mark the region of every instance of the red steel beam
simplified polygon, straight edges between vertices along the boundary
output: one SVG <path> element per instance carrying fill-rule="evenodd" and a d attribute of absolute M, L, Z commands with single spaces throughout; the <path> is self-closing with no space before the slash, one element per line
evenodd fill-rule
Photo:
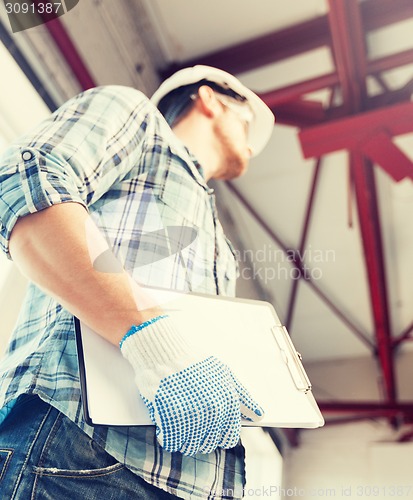
<path fill-rule="evenodd" d="M 174 63 L 165 70 L 162 76 L 167 77 L 175 71 L 180 68 L 197 64 L 203 64 L 218 67 L 235 74 L 254 69 L 258 67 L 291 57 L 303 52 L 318 48 L 329 43 L 328 21 L 327 16 L 321 16 L 293 26 L 258 37 L 227 48 L 186 61 L 184 64 Z"/>
<path fill-rule="evenodd" d="M 324 413 L 354 413 L 367 412 L 372 415 L 375 413 L 382 413 L 386 414 L 390 413 L 394 414 L 401 413 L 413 415 L 413 403 L 403 403 L 379 401 L 372 401 L 368 402 L 364 401 L 318 401 L 317 403 L 320 409 Z"/>
<path fill-rule="evenodd" d="M 322 158 L 318 159 L 314 168 L 312 183 L 308 197 L 307 204 L 302 232 L 298 249 L 298 255 L 303 255 L 307 240 L 314 205 L 316 196 L 316 192 L 319 181 L 322 162 Z M 288 306 L 286 315 L 285 324 L 288 330 L 290 329 L 292 321 L 297 298 L 299 281 L 295 279 L 292 284 L 291 290 L 288 302 Z"/>
<path fill-rule="evenodd" d="M 332 49 L 339 81 L 341 87 L 343 104 L 348 113 L 350 111 L 349 107 L 353 102 L 355 97 L 352 93 L 351 81 L 352 65 L 351 63 L 352 59 L 349 49 L 351 48 L 351 43 L 349 40 L 350 34 L 348 28 L 345 9 L 343 9 L 341 0 L 334 1 L 328 0 L 329 10 L 328 14 L 332 43 Z"/>
<path fill-rule="evenodd" d="M 398 443 L 402 443 L 412 441 L 413 439 L 413 432 L 411 429 L 410 431 L 403 433 L 397 440 Z"/>
<path fill-rule="evenodd" d="M 329 46 L 331 42 L 327 14 L 316 18 L 233 46 L 180 63 L 173 63 L 161 73 L 164 78 L 171 75 L 175 71 L 184 67 L 199 64 L 204 64 L 218 67 L 235 74 L 255 69 L 261 66 L 275 62 L 324 46 Z M 377 29 L 413 16 L 413 2 L 409 0 L 369 0 L 360 4 L 362 22 L 365 30 L 369 31 Z"/>
<path fill-rule="evenodd" d="M 306 127 L 316 125 L 325 122 L 327 117 L 326 112 L 321 102 L 317 101 L 309 101 L 300 99 L 299 100 L 277 106 L 276 117 L 277 115 L 277 123 L 281 123 L 297 127 Z"/>
<path fill-rule="evenodd" d="M 411 336 L 413 332 L 413 321 L 398 337 L 393 339 L 393 346 L 396 347 L 401 343 L 407 340 L 412 340 Z"/>
<path fill-rule="evenodd" d="M 51 35 L 64 58 L 68 63 L 83 91 L 97 86 L 90 72 L 71 40 L 59 19 L 57 19 L 46 24 L 47 29 Z"/>
<path fill-rule="evenodd" d="M 327 87 L 332 87 L 339 83 L 338 75 L 334 73 L 330 73 L 319 77 L 294 84 L 281 88 L 267 92 L 260 93 L 260 96 L 269 107 L 273 109 L 275 107 L 281 104 L 296 100 L 305 94 L 323 89 Z"/>
<path fill-rule="evenodd" d="M 315 78 L 300 82 L 267 92 L 260 93 L 260 96 L 269 107 L 275 111 L 279 105 L 299 99 L 303 95 L 323 89 L 336 86 L 339 82 L 339 78 L 337 73 L 329 73 Z M 368 74 L 375 74 L 389 70 L 408 64 L 413 63 L 413 48 L 399 53 L 369 61 L 368 61 L 366 70 Z M 369 108 L 381 106 L 383 100 L 387 98 L 380 95 L 370 98 L 372 104 L 367 103 L 365 107 Z M 404 94 L 405 100 L 408 100 Z"/>
<path fill-rule="evenodd" d="M 394 403 L 396 398 L 396 387 L 394 369 L 388 299 L 380 221 L 375 182 L 373 165 L 358 152 L 351 152 L 350 158 L 359 218 L 360 230 L 362 238 L 364 253 L 375 332 L 377 343 L 377 353 L 384 379 L 384 390 L 387 403 Z"/>
<path fill-rule="evenodd" d="M 413 163 L 408 156 L 398 148 L 392 141 L 390 136 L 385 131 L 376 131 L 378 132 L 362 145 L 363 152 L 374 162 L 378 164 L 392 176 L 397 183 L 404 178 L 413 176 Z"/>
<path fill-rule="evenodd" d="M 385 401 L 393 403 L 396 398 L 396 388 L 389 316 L 389 306 L 388 302 L 381 231 L 373 167 L 359 152 L 350 151 L 350 164 L 356 197 L 361 235 L 364 249 L 365 266 L 367 271 L 370 299 L 377 342 L 377 353 L 384 380 Z M 366 56 L 366 47 L 358 0 L 329 0 L 329 18 L 335 59 L 343 96 L 343 105 L 350 115 L 361 112 L 367 95 L 366 82 L 367 71 Z M 368 149 L 367 153 L 374 153 L 376 161 L 376 141 L 370 140 L 364 144 Z M 388 146 L 385 152 L 394 155 L 394 150 Z M 354 129 L 351 134 L 357 134 Z M 350 148 L 347 142 L 345 148 Z M 379 150 L 383 154 L 383 147 Z"/>
<path fill-rule="evenodd" d="M 355 414 L 347 414 L 341 417 L 327 418 L 326 416 L 325 422 L 325 426 L 340 425 L 351 423 L 358 422 L 362 420 L 375 420 L 379 418 L 393 419 L 401 416 L 404 417 L 404 420 L 410 420 L 410 414 L 403 414 L 402 412 L 394 410 L 377 410 L 370 412 L 362 412 Z"/>
<path fill-rule="evenodd" d="M 377 109 L 404 102 L 409 102 L 411 96 L 413 92 L 413 83 L 410 82 L 401 88 L 393 91 L 386 91 L 378 95 L 370 97 L 366 100 L 365 105 L 365 110 L 372 110 Z"/>
<path fill-rule="evenodd" d="M 41 16 L 45 22 L 45 26 L 61 53 L 64 59 L 68 64 L 83 91 L 84 90 L 95 87 L 96 83 L 83 59 L 76 48 L 62 23 L 59 18 L 53 20 L 49 20 L 51 16 L 46 13 L 46 8 L 45 11 Z M 45 0 L 44 4 L 50 4 L 52 8 L 52 12 L 54 12 L 53 2 L 50 0 Z M 35 0 L 36 2 L 40 2 L 40 0 Z"/>
<path fill-rule="evenodd" d="M 308 157 L 319 156 L 324 154 L 342 149 L 355 149 L 363 142 L 367 140 L 376 132 L 381 130 L 385 130 L 393 136 L 405 134 L 413 131 L 413 102 L 401 103 L 381 109 L 360 113 L 356 116 L 353 116 L 301 131 L 300 136 L 305 156 Z"/>
<path fill-rule="evenodd" d="M 413 16 L 413 2 L 410 0 L 371 0 L 364 2 L 360 2 L 360 6 L 363 25 L 366 31 L 372 31 L 404 20 Z"/>
<path fill-rule="evenodd" d="M 328 14 L 331 34 L 333 51 L 340 83 L 341 83 L 344 106 L 351 112 L 356 112 L 360 110 L 362 102 L 366 96 L 366 77 L 367 73 L 366 58 L 366 49 L 362 24 L 358 0 L 329 0 L 329 12 Z"/>
<path fill-rule="evenodd" d="M 312 106 L 313 102 L 308 106 L 303 98 L 299 100 L 274 106 L 272 109 L 277 118 L 277 123 L 300 128 L 305 131 L 320 125 L 331 123 L 335 124 L 336 121 L 348 117 L 348 112 L 343 105 L 330 107 L 323 107 L 321 102 L 319 106 Z M 388 107 L 395 104 L 406 103 L 413 92 L 403 88 L 395 91 L 385 92 L 379 95 L 366 99 L 365 106 L 367 111 L 372 111 L 376 109 Z M 411 170 L 411 165 L 409 164 L 408 170 L 399 168 L 397 169 L 404 174 L 400 177 L 410 176 Z M 391 171 L 394 166 L 394 161 L 386 170 Z M 406 160 L 406 155 L 404 155 L 403 164 Z M 391 135 L 387 133 L 387 137 L 391 139 Z M 399 150 L 396 155 L 401 155 Z M 367 152 L 368 146 L 365 147 Z"/>
<path fill-rule="evenodd" d="M 402 66 L 413 63 L 413 49 L 409 49 L 404 51 L 368 61 L 368 73 L 370 74 L 379 73 L 393 69 Z"/>
<path fill-rule="evenodd" d="M 413 131 L 413 102 L 399 104 L 382 109 L 363 113 L 299 131 L 299 137 L 303 153 L 305 158 L 318 157 L 341 149 L 360 150 L 366 145 L 366 152 L 371 154 L 370 143 L 373 137 L 380 133 L 384 133 L 389 137 L 405 134 Z M 402 178 L 406 176 L 413 177 L 413 165 L 405 155 L 400 165 L 392 161 L 390 166 L 385 158 L 378 157 L 373 159 L 389 171 L 394 178 Z"/>
<path fill-rule="evenodd" d="M 299 255 L 303 255 L 303 252 L 306 245 L 315 201 L 316 199 L 316 193 L 318 186 L 320 177 L 320 173 L 322 165 L 322 159 L 318 157 L 314 170 L 312 182 L 308 197 L 302 232 L 298 248 L 299 251 Z M 287 328 L 290 329 L 296 303 L 299 283 L 297 279 L 292 284 L 288 305 L 285 323 Z M 335 96 L 335 91 L 333 90 L 330 95 L 329 106 L 330 108 Z"/>

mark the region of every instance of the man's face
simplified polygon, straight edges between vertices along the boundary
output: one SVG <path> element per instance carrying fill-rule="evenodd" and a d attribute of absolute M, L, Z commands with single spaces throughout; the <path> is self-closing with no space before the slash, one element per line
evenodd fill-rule
<path fill-rule="evenodd" d="M 251 150 L 248 144 L 248 131 L 249 123 L 252 118 L 248 104 L 240 103 L 229 97 L 216 94 L 217 98 L 222 103 L 222 112 L 216 118 L 214 129 L 222 157 L 222 165 L 220 169 L 214 177 L 220 179 L 229 180 L 240 176 L 246 171 L 251 155 Z"/>

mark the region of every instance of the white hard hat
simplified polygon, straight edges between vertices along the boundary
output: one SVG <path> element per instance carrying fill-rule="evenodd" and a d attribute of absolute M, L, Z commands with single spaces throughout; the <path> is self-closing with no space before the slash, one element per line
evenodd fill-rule
<path fill-rule="evenodd" d="M 157 106 L 162 99 L 168 94 L 177 88 L 195 83 L 205 79 L 209 81 L 214 82 L 224 88 L 230 89 L 246 99 L 251 107 L 255 117 L 249 127 L 249 144 L 252 150 L 253 157 L 259 154 L 265 146 L 270 138 L 273 129 L 275 118 L 272 112 L 264 102 L 253 92 L 246 87 L 236 78 L 232 75 L 222 70 L 213 67 L 202 65 L 198 65 L 180 70 L 164 81 L 153 95 L 151 101 Z"/>

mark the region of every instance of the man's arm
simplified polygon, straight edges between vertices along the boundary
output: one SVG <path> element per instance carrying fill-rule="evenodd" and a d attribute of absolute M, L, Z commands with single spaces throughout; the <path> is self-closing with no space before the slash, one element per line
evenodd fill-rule
<path fill-rule="evenodd" d="M 68 202 L 55 205 L 36 213 L 21 218 L 15 225 L 10 238 L 10 252 L 13 259 L 23 274 L 53 297 L 73 314 L 113 344 L 118 345 L 119 341 L 132 325 L 137 325 L 155 316 L 160 312 L 123 270 L 104 272 L 95 269 L 93 265 L 94 258 L 107 249 L 107 244 L 85 209 L 81 204 Z"/>

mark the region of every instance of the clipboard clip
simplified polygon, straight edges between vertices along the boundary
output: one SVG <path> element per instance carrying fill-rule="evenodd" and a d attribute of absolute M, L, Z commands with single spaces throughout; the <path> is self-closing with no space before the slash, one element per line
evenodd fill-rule
<path fill-rule="evenodd" d="M 311 391 L 311 383 L 302 364 L 302 358 L 301 354 L 297 352 L 292 342 L 286 327 L 281 325 L 274 325 L 271 330 L 280 350 L 281 356 L 288 368 L 292 379 L 297 389 L 305 393 Z"/>

